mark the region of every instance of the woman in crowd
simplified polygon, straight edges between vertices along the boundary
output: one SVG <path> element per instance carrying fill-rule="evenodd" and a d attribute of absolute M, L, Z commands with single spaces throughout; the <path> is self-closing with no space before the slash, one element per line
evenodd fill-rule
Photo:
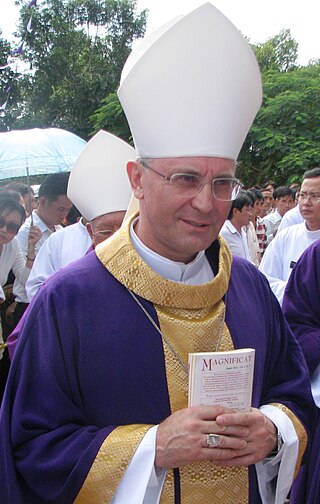
<path fill-rule="evenodd" d="M 38 228 L 31 228 L 28 240 L 28 254 L 25 258 L 21 251 L 18 243 L 15 237 L 26 217 L 25 209 L 11 194 L 3 190 L 0 194 L 0 284 L 2 288 L 7 282 L 8 276 L 11 270 L 16 278 L 19 278 L 24 284 L 29 275 L 33 262 L 27 257 L 34 257 L 34 251 L 35 245 L 42 235 Z M 0 401 L 1 401 L 8 368 L 8 360 L 6 352 L 1 351 L 0 356 L 0 379 Z M 1 298 L 5 297 L 1 292 Z M 2 329 L 1 331 L 1 341 L 2 339 Z M 6 296 L 8 294 L 5 288 Z"/>

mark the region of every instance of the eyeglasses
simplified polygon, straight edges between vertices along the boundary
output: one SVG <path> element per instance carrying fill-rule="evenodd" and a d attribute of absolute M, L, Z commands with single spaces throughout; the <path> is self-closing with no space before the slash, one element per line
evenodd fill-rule
<path fill-rule="evenodd" d="M 235 178 L 217 178 L 207 181 L 202 177 L 198 175 L 189 173 L 177 173 L 167 176 L 153 169 L 143 160 L 138 161 L 146 168 L 168 181 L 172 188 L 179 192 L 184 196 L 190 198 L 195 197 L 197 193 L 201 191 L 205 184 L 211 184 L 212 194 L 217 200 L 224 201 L 232 201 L 236 199 L 242 187 L 241 182 Z"/>
<path fill-rule="evenodd" d="M 303 201 L 308 200 L 306 199 L 310 198 L 311 202 L 316 204 L 319 203 L 320 203 L 320 194 L 318 193 L 312 193 L 304 192 L 300 192 L 298 198 L 298 200 Z"/>
<path fill-rule="evenodd" d="M 21 226 L 21 224 L 18 224 L 14 222 L 8 221 L 10 222 L 6 222 L 4 217 L 2 216 L 0 216 L 0 229 L 6 227 L 8 233 L 15 235 L 18 233 L 19 229 Z"/>

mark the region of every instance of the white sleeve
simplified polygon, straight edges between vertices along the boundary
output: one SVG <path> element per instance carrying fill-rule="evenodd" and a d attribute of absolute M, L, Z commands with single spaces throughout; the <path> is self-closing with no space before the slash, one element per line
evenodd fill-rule
<path fill-rule="evenodd" d="M 268 246 L 263 256 L 260 264 L 259 269 L 266 277 L 273 292 L 281 305 L 282 302 L 285 288 L 287 284 L 287 279 L 283 277 L 283 261 L 282 240 L 279 240 L 277 235 L 271 242 Z"/>
<path fill-rule="evenodd" d="M 285 214 L 282 218 L 278 228 L 278 232 L 282 231 L 284 229 L 290 226 L 291 224 L 288 218 L 287 219 Z"/>
<path fill-rule="evenodd" d="M 25 286 L 27 295 L 29 302 L 30 302 L 40 287 L 48 277 L 52 275 L 56 270 L 54 263 L 54 259 L 50 247 L 50 238 L 43 243 L 37 254 L 30 274 Z"/>
<path fill-rule="evenodd" d="M 296 464 L 299 450 L 299 440 L 292 422 L 289 417 L 275 406 L 266 405 L 260 407 L 260 411 L 272 421 L 277 426 L 278 430 L 282 437 L 284 443 L 280 451 L 275 457 L 266 459 L 256 464 L 256 469 L 260 496 L 263 504 L 283 504 L 287 497 L 292 484 Z"/>
<path fill-rule="evenodd" d="M 127 504 L 130 500 L 130 504 L 159 504 L 161 493 L 166 473 L 165 469 L 156 470 L 154 465 L 155 453 L 156 434 L 158 426 L 155 426 L 149 429 L 141 442 L 128 466 L 112 500 L 109 504 Z"/>
<path fill-rule="evenodd" d="M 28 241 L 29 227 L 28 227 L 25 225 L 22 226 L 16 236 L 16 238 L 18 242 L 23 255 L 26 256 L 28 251 Z"/>
<path fill-rule="evenodd" d="M 265 274 L 268 280 L 270 287 L 277 299 L 281 306 L 282 306 L 283 299 L 284 293 L 287 283 L 287 281 L 280 280 L 271 276 Z M 262 273 L 264 273 L 263 270 Z"/>
<path fill-rule="evenodd" d="M 14 260 L 12 266 L 12 270 L 15 277 L 20 283 L 24 286 L 27 280 L 31 270 L 26 266 L 26 259 L 21 250 L 19 244 L 17 244 L 17 246 L 15 250 L 15 255 Z"/>

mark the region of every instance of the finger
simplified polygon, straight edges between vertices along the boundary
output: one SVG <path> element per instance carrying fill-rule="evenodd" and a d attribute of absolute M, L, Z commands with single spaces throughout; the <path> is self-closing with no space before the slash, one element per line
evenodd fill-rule
<path fill-rule="evenodd" d="M 220 415 L 235 412 L 232 409 L 220 406 L 192 406 L 194 407 L 190 407 L 190 408 L 197 417 L 200 418 L 204 420 L 215 420 L 218 415 Z"/>
<path fill-rule="evenodd" d="M 241 425 L 221 425 L 214 421 L 205 421 L 200 425 L 200 429 L 203 434 L 215 433 L 219 434 L 221 433 L 225 435 L 231 435 L 235 436 L 244 437 L 248 436 L 250 432 L 248 427 Z"/>
<path fill-rule="evenodd" d="M 259 422 L 264 422 L 263 415 L 260 413 L 253 412 L 238 412 L 230 414 L 231 413 L 222 414 L 217 416 L 216 421 L 217 424 L 222 426 L 233 425 L 251 426 Z"/>
<path fill-rule="evenodd" d="M 214 451 L 229 450 L 247 450 L 247 441 L 236 437 L 214 434 L 209 434 L 204 437 L 203 445 L 205 449 Z M 226 458 L 230 455 L 227 454 L 223 454 Z"/>

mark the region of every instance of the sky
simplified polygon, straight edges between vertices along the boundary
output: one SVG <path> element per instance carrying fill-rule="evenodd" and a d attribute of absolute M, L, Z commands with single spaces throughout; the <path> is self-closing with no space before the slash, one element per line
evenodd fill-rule
<path fill-rule="evenodd" d="M 252 43 L 263 43 L 269 38 L 279 33 L 281 29 L 290 29 L 293 37 L 299 44 L 299 64 L 306 65 L 311 58 L 320 58 L 320 35 L 319 31 L 320 5 L 320 0 L 305 0 L 301 1 L 289 0 L 212 0 L 213 5 L 229 18 L 242 33 L 249 38 Z M 204 2 L 204 0 L 137 0 L 138 10 L 146 8 L 149 10 L 147 31 L 154 29 L 175 16 L 186 13 Z M 14 0 L 0 0 L 0 27 L 4 37 L 12 40 L 12 34 L 15 30 L 19 12 Z M 38 0 L 39 5 L 46 0 Z"/>

